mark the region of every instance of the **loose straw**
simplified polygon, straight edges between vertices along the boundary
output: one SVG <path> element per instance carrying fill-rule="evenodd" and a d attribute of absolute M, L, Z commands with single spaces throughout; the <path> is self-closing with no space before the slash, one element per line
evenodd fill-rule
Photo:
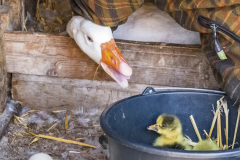
<path fill-rule="evenodd" d="M 47 131 L 48 133 L 52 128 L 56 127 L 57 123 L 53 124 Z"/>
<path fill-rule="evenodd" d="M 217 144 L 220 150 L 222 150 L 223 147 L 222 142 L 221 126 L 221 114 L 222 113 L 218 112 L 217 123 Z M 220 108 L 222 107 L 223 103 L 222 99 L 221 99 L 217 101 L 217 107 Z"/>
<path fill-rule="evenodd" d="M 196 146 L 198 144 L 195 142 L 193 142 L 189 136 L 185 135 L 184 139 L 188 144 L 192 146 Z"/>
<path fill-rule="evenodd" d="M 200 142 L 201 140 L 202 142 L 202 139 L 197 126 L 193 116 L 191 114 L 190 119 L 191 121 L 197 136 Z"/>
<path fill-rule="evenodd" d="M 97 67 L 95 72 L 94 75 L 93 80 L 94 80 L 97 72 L 101 64 L 99 63 L 98 67 Z"/>
<path fill-rule="evenodd" d="M 38 138 L 42 138 L 54 140 L 67 143 L 75 144 L 89 147 L 95 148 L 95 146 L 80 142 L 66 139 L 59 138 L 50 136 L 42 135 L 41 134 L 37 135 L 31 132 L 29 132 L 30 134 L 36 136 L 36 140 L 37 142 Z"/>
<path fill-rule="evenodd" d="M 222 140 L 221 127 L 221 115 L 219 111 L 218 118 L 217 127 L 218 141 L 219 147 L 221 151 L 223 149 Z"/>
<path fill-rule="evenodd" d="M 220 102 L 221 101 L 223 101 L 221 100 L 225 97 L 224 96 L 219 100 L 217 102 L 217 109 L 212 122 L 211 128 L 209 134 L 208 139 L 210 139 L 215 125 L 218 115 L 220 112 L 221 107 Z"/>
<path fill-rule="evenodd" d="M 228 132 L 229 128 L 228 123 L 229 120 L 228 119 L 229 112 L 228 108 L 227 103 L 225 100 L 223 103 L 224 113 L 225 111 L 226 123 L 226 128 L 225 132 L 226 140 L 226 149 L 228 149 Z"/>
<path fill-rule="evenodd" d="M 68 116 L 66 116 L 65 123 L 65 128 L 67 131 L 68 127 Z"/>
<path fill-rule="evenodd" d="M 211 127 L 208 138 L 209 140 L 211 138 L 212 132 L 214 128 L 216 120 L 218 116 L 218 114 L 220 111 L 220 107 L 218 108 L 217 109 L 213 119 Z"/>
<path fill-rule="evenodd" d="M 235 129 L 234 137 L 232 146 L 232 150 L 234 147 L 234 143 L 235 145 L 236 138 L 238 127 L 240 115 L 240 107 L 239 105 L 238 111 L 238 115 Z"/>
<path fill-rule="evenodd" d="M 207 137 L 208 137 L 208 133 L 205 131 L 207 130 L 203 130 L 206 136 Z"/>

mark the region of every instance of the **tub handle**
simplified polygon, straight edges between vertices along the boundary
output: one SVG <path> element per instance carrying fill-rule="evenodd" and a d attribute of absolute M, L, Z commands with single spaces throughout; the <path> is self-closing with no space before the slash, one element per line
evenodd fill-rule
<path fill-rule="evenodd" d="M 145 95 L 152 94 L 156 93 L 155 89 L 151 87 L 147 87 L 143 92 L 142 95 Z"/>
<path fill-rule="evenodd" d="M 194 91 L 201 92 L 214 93 L 223 94 L 225 95 L 226 93 L 222 91 L 216 90 L 201 89 L 197 88 L 191 88 L 175 87 L 157 87 L 155 88 L 151 87 L 147 87 L 143 92 L 142 94 L 145 95 L 152 94 L 156 93 L 157 90 L 162 91 Z"/>

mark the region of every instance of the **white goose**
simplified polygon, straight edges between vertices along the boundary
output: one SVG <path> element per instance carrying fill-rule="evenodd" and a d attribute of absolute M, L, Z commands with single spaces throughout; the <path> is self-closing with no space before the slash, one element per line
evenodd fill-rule
<path fill-rule="evenodd" d="M 132 75 L 132 69 L 127 63 L 125 59 L 124 59 L 114 41 L 110 27 L 105 27 L 97 25 L 86 19 L 80 16 L 75 16 L 68 22 L 67 29 L 68 34 L 73 38 L 81 49 L 85 53 L 97 63 L 101 65 L 104 70 L 117 82 L 124 88 L 128 87 L 128 83 L 127 79 Z"/>
<path fill-rule="evenodd" d="M 128 82 L 127 80 L 132 74 L 132 70 L 131 68 L 124 59 L 115 43 L 112 32 L 110 27 L 105 27 L 97 25 L 90 21 L 80 16 L 74 16 L 69 22 L 67 26 L 67 31 L 69 35 L 73 38 L 81 49 L 91 58 L 97 63 L 100 64 L 107 73 L 124 88 L 128 86 Z M 119 27 L 114 33 L 115 38 L 140 41 L 146 41 L 165 42 L 169 43 L 192 44 L 199 44 L 200 40 L 199 33 L 195 32 L 189 31 L 183 28 L 168 15 L 164 12 L 159 10 L 157 7 L 152 4 L 146 4 L 139 9 L 129 17 L 127 22 Z"/>
<path fill-rule="evenodd" d="M 154 42 L 160 42 L 180 44 L 201 44 L 199 32 L 190 31 L 180 26 L 169 14 L 165 12 L 160 10 L 157 6 L 151 3 L 146 3 L 140 8 L 136 11 L 130 16 L 125 24 L 118 26 L 117 30 L 113 32 L 113 37 L 117 39 L 131 40 L 135 41 Z"/>

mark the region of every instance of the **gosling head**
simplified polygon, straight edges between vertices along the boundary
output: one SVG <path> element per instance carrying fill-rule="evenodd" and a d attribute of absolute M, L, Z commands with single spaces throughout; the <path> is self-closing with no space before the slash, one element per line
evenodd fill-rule
<path fill-rule="evenodd" d="M 176 116 L 163 114 L 159 116 L 156 121 L 156 124 L 149 126 L 148 129 L 149 130 L 155 131 L 160 134 L 163 135 L 169 136 L 180 134 L 182 133 L 182 126 L 179 119 Z"/>
<path fill-rule="evenodd" d="M 97 25 L 90 21 L 80 16 L 74 16 L 69 22 L 67 26 L 67 31 L 69 35 L 73 38 L 81 49 L 85 53 L 98 64 L 101 64 L 102 68 L 117 82 L 124 88 L 128 87 L 128 83 L 127 79 L 129 79 L 132 74 L 132 69 L 127 63 L 114 41 L 110 27 L 105 27 Z"/>

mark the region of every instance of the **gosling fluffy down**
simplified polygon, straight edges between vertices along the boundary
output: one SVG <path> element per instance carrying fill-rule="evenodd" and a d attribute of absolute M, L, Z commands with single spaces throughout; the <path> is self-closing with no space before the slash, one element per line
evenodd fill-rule
<path fill-rule="evenodd" d="M 185 150 L 190 150 L 192 149 L 190 145 L 186 142 L 185 141 L 182 132 L 182 126 L 180 121 L 176 116 L 172 115 L 169 115 L 163 114 L 159 116 L 156 121 L 156 124 L 148 127 L 149 130 L 151 130 L 155 131 L 161 135 L 154 141 L 153 145 L 167 148 Z"/>
<path fill-rule="evenodd" d="M 216 143 L 210 140 L 204 140 L 199 142 L 198 142 L 196 146 L 194 146 L 193 150 L 198 151 L 206 151 L 219 150 L 219 148 Z"/>

